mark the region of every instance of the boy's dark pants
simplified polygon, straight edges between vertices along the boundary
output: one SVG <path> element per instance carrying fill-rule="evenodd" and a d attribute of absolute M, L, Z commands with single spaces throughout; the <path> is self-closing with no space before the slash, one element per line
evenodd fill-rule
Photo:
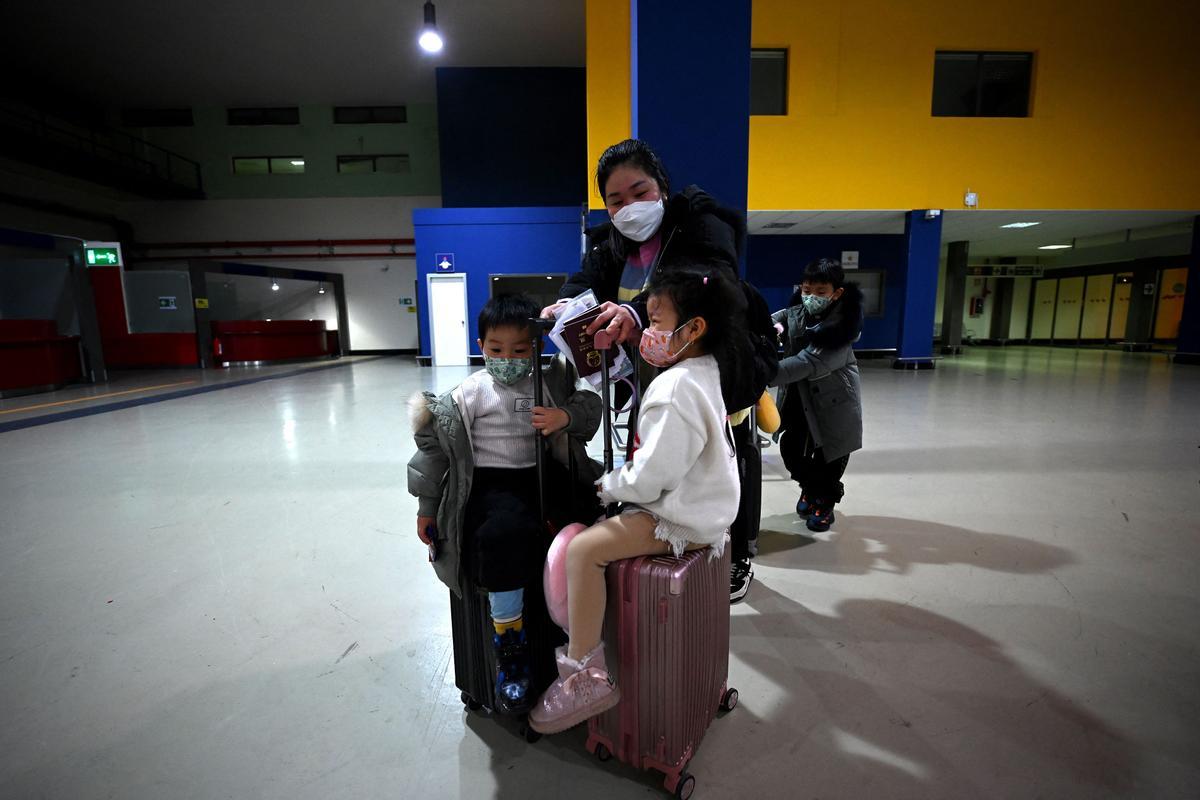
<path fill-rule="evenodd" d="M 522 588 L 541 576 L 546 553 L 552 538 L 551 528 L 539 513 L 537 473 L 535 468 L 513 469 L 478 467 L 473 472 L 471 492 L 464 513 L 464 566 L 466 575 L 476 586 L 493 592 L 510 591 Z M 569 522 L 593 523 L 599 512 L 598 498 L 588 488 L 572 480 L 567 470 L 551 458 L 545 463 L 547 514 L 555 532 Z"/>
<path fill-rule="evenodd" d="M 841 480 L 848 465 L 849 455 L 827 462 L 821 447 L 815 447 L 801 405 L 790 397 L 783 414 L 785 430 L 780 441 L 780 449 L 784 464 L 791 476 L 800 486 L 810 505 L 823 508 L 831 507 L 842 500 L 844 493 L 844 486 Z"/>

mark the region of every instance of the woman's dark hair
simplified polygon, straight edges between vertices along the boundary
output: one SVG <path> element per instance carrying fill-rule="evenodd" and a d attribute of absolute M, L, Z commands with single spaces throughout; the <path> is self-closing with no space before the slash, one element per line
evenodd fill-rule
<path fill-rule="evenodd" d="M 541 310 L 538 304 L 525 294 L 502 294 L 493 297 L 487 301 L 481 310 L 477 319 L 478 335 L 481 340 L 485 340 L 489 331 L 494 328 L 507 325 L 528 328 L 532 327 L 531 319 L 538 317 Z M 534 335 L 531 329 L 530 338 Z"/>
<path fill-rule="evenodd" d="M 664 201 L 669 193 L 669 180 L 665 169 L 657 154 L 645 142 L 635 139 L 628 139 L 607 148 L 598 160 L 596 177 L 597 185 L 601 198 L 606 200 L 605 191 L 608 179 L 616 168 L 627 164 L 642 170 L 657 182 Z"/>
<path fill-rule="evenodd" d="M 746 321 L 746 299 L 741 289 L 718 270 L 694 266 L 656 273 L 648 288 L 649 295 L 668 295 L 678 312 L 680 325 L 696 317 L 703 317 L 708 328 L 701 345 L 714 356 L 720 369 L 722 396 L 730 413 L 741 409 L 730 407 L 730 398 L 737 396 L 735 388 L 752 379 L 753 357 Z"/>

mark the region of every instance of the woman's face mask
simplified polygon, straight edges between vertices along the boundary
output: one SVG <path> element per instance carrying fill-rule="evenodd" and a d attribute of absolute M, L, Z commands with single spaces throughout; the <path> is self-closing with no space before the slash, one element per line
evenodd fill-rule
<path fill-rule="evenodd" d="M 644 242 L 650 239 L 658 230 L 661 225 L 665 211 L 663 202 L 660 198 L 653 201 L 639 201 L 624 206 L 611 217 L 613 224 L 622 235 L 635 242 Z"/>

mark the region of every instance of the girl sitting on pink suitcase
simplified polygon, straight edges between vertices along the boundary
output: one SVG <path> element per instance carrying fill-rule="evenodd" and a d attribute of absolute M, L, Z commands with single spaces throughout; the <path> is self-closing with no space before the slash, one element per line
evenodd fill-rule
<path fill-rule="evenodd" d="M 734 444 L 723 397 L 750 359 L 748 337 L 743 329 L 745 314 L 735 312 L 745 302 L 740 291 L 718 272 L 689 269 L 656 276 L 649 286 L 648 310 L 650 325 L 642 334 L 640 353 L 647 362 L 664 369 L 645 390 L 638 419 L 638 443 L 631 461 L 602 477 L 597 487 L 603 503 L 622 502 L 622 512 L 578 534 L 567 547 L 569 644 L 557 653 L 559 677 L 532 707 L 529 724 L 543 734 L 562 732 L 618 704 L 621 695 L 607 668 L 601 637 L 606 601 L 605 568 L 613 561 L 644 555 L 675 553 L 709 547 L 719 555 L 738 508 L 740 491 Z"/>

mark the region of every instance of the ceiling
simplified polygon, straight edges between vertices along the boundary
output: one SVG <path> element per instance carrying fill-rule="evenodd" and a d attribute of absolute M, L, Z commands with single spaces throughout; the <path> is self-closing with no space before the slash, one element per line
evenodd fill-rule
<path fill-rule="evenodd" d="M 1049 257 L 1066 251 L 1038 250 L 1042 245 L 1075 243 L 1076 249 L 1188 235 L 1192 221 L 1200 211 L 1095 211 L 1077 210 L 1065 211 L 957 210 L 943 212 L 942 242 L 969 240 L 971 257 L 1032 256 Z M 748 225 L 750 234 L 820 234 L 839 235 L 862 234 L 903 234 L 905 212 L 888 210 L 844 211 L 833 210 L 811 211 L 758 210 L 749 212 Z M 1041 223 L 1035 226 L 1021 229 L 1004 229 L 1002 225 L 1021 221 Z"/>
<path fill-rule="evenodd" d="M 6 38 L 0 61 L 6 73 L 23 75 L 23 83 L 38 83 L 38 91 L 93 106 L 158 107 L 325 104 L 391 104 L 435 101 L 434 66 L 583 66 L 585 57 L 584 0 L 436 0 L 437 22 L 447 46 L 438 56 L 427 56 L 416 44 L 423 20 L 423 0 L 205 0 L 201 2 L 148 2 L 144 0 L 108 0 L 89 3 L 48 0 L 36 3 L 0 3 L 0 30 L 20 33 Z"/>

